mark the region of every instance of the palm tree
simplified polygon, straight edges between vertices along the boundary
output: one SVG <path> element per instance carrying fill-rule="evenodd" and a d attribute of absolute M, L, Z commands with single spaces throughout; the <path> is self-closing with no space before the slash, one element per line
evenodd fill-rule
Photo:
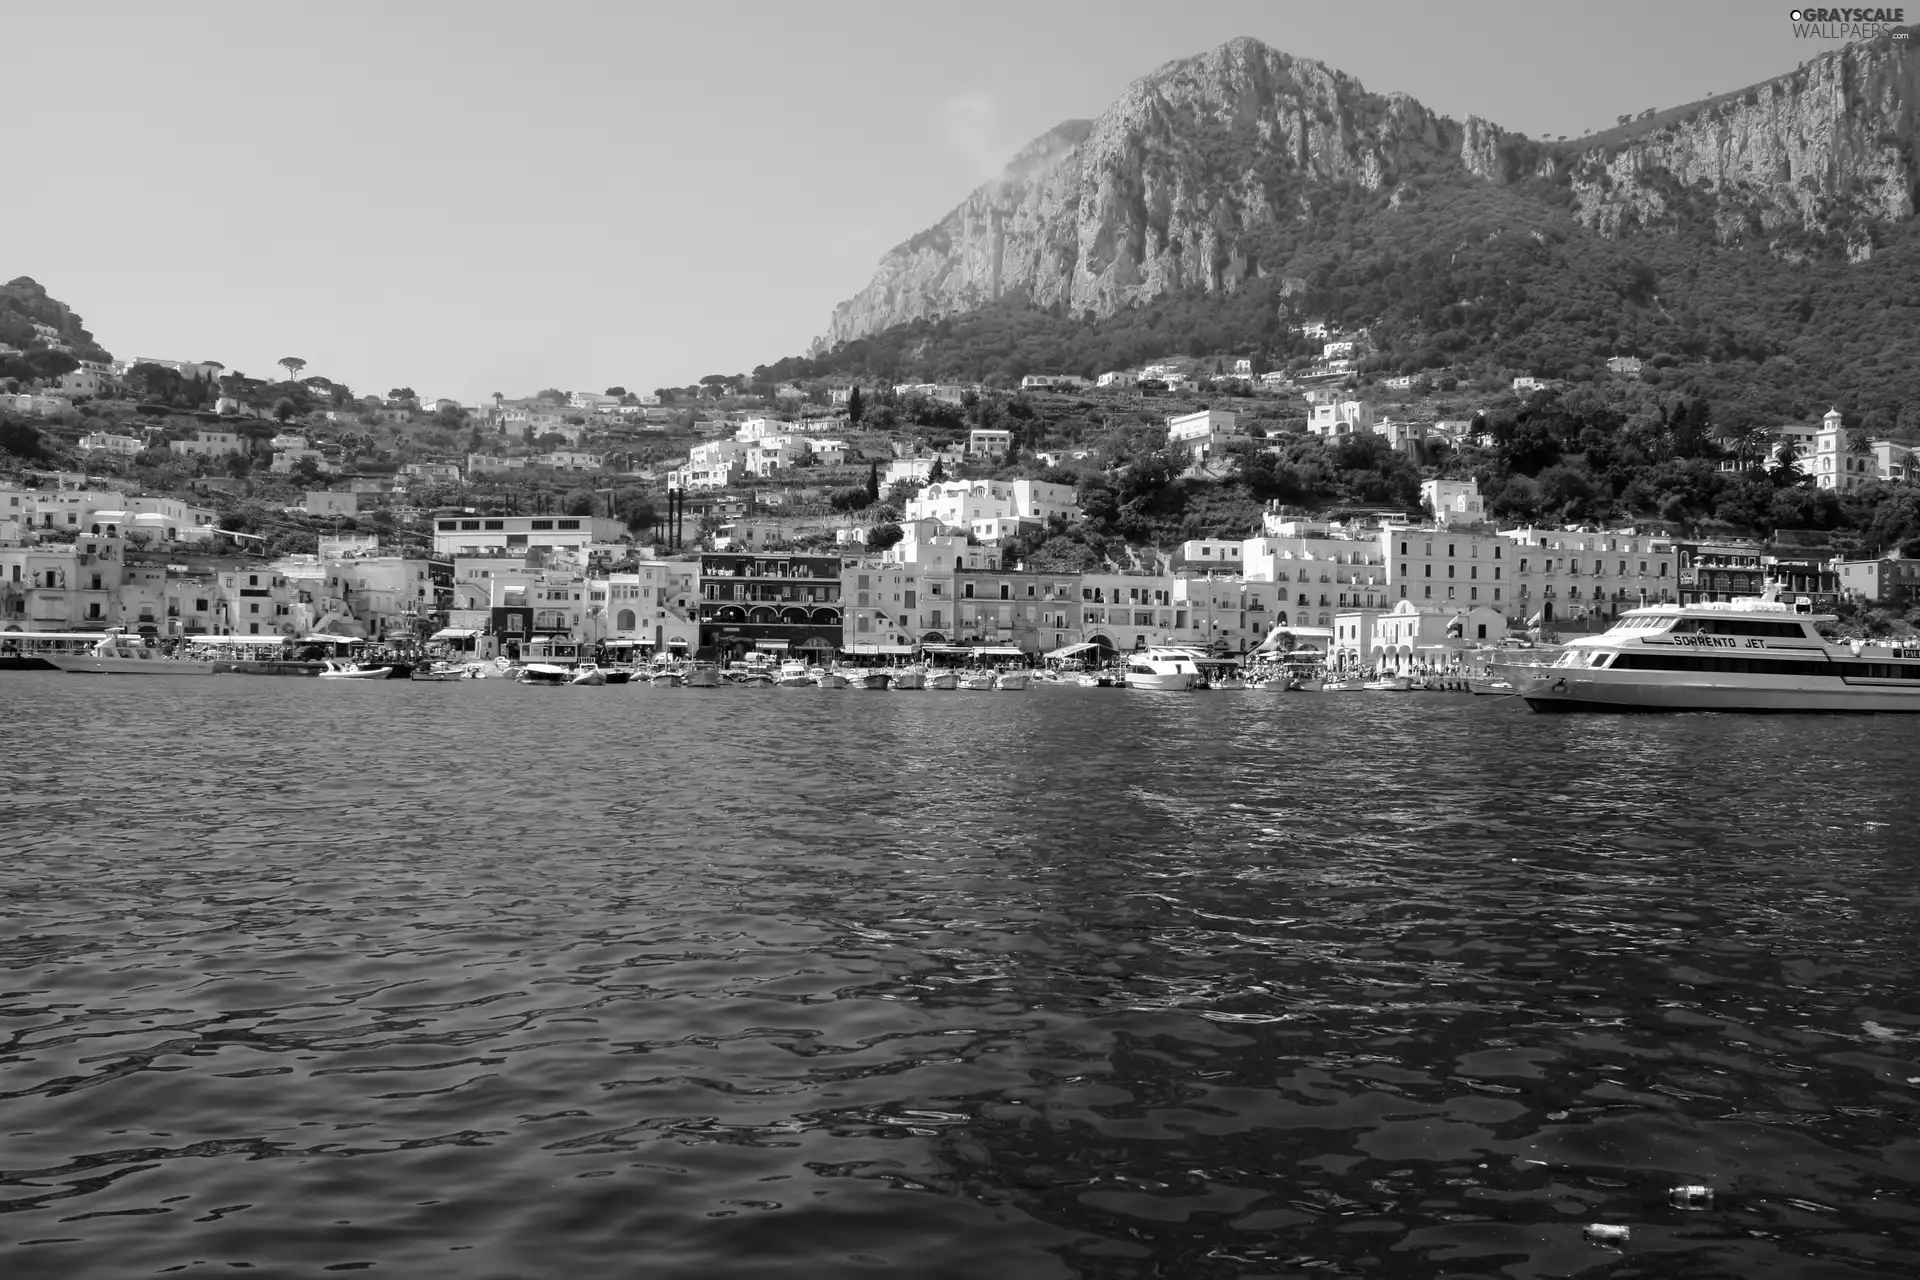
<path fill-rule="evenodd" d="M 1781 439 L 1778 454 L 1770 471 L 1775 484 L 1784 487 L 1798 484 L 1802 478 L 1802 472 L 1799 465 L 1800 451 L 1797 441 L 1791 436 Z"/>

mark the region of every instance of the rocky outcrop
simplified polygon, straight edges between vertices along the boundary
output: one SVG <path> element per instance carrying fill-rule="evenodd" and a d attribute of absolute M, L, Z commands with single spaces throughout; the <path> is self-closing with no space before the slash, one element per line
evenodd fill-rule
<path fill-rule="evenodd" d="M 1864 236 L 1872 222 L 1899 222 L 1914 216 L 1917 175 L 1913 155 L 1916 101 L 1920 101 L 1920 55 L 1909 52 L 1909 44 L 1882 38 L 1816 57 L 1795 72 L 1713 101 L 1626 139 L 1579 155 L 1571 162 L 1578 215 L 1587 226 L 1614 235 L 1633 228 L 1670 229 L 1689 214 L 1711 217 L 1723 241 L 1753 230 L 1770 235 L 1793 229 Z"/>
<path fill-rule="evenodd" d="M 50 296 L 42 285 L 30 277 L 21 276 L 0 287 L 0 340 L 24 349 L 46 346 L 45 336 L 33 327 L 36 323 L 57 330 L 61 340 L 85 358 L 107 360 L 111 356 L 98 346 L 78 315 L 66 304 Z"/>
<path fill-rule="evenodd" d="M 823 347 L 902 323 L 970 311 L 1012 293 L 1041 306 L 1101 316 L 1168 291 L 1195 288 L 1228 291 L 1287 264 L 1260 259 L 1276 228 L 1312 228 L 1328 195 L 1354 186 L 1387 193 L 1390 208 L 1416 203 L 1418 182 L 1453 178 L 1571 194 L 1572 216 L 1602 234 L 1678 228 L 1688 218 L 1709 218 L 1722 239 L 1792 228 L 1845 233 L 1850 243 L 1871 245 L 1870 223 L 1913 217 L 1916 181 L 1912 144 L 1916 62 L 1906 43 L 1884 39 L 1819 57 L 1790 75 L 1698 107 L 1571 144 L 1535 141 L 1473 116 L 1456 123 L 1403 94 L 1375 95 L 1338 70 L 1241 38 L 1202 55 L 1168 64 L 1136 82 L 1095 121 L 1071 121 L 1041 137 L 937 225 L 885 254 L 870 285 L 835 309 Z"/>

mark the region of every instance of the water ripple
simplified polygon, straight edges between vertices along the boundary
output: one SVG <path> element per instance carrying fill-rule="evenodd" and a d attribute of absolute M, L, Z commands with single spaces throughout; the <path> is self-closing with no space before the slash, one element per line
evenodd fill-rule
<path fill-rule="evenodd" d="M 371 1269 L 413 1276 L 1362 1276 L 1911 1276 L 1920 1273 L 1920 1011 L 1913 947 L 1920 897 L 1912 765 L 1920 727 L 1898 719 L 1535 718 L 1497 699 L 1219 694 L 1179 698 L 1043 687 L 1018 696 L 313 684 L 264 680 L 93 680 L 13 673 L 3 688 L 18 751 L 0 813 L 0 1215 L 9 1278 L 247 1269 L 285 1277 Z M 1587 1223 L 1630 1226 L 1623 1250 L 1588 1244 Z M 1706 1208 L 1676 1206 L 1669 1190 L 1711 1186 Z"/>

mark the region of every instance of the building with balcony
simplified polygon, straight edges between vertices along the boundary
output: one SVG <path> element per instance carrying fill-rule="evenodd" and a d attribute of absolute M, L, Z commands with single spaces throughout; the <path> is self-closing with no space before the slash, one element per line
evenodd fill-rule
<path fill-rule="evenodd" d="M 713 646 L 729 659 L 754 649 L 827 657 L 839 649 L 843 636 L 841 557 L 786 553 L 713 553 L 701 556 L 699 616 L 701 646 Z"/>

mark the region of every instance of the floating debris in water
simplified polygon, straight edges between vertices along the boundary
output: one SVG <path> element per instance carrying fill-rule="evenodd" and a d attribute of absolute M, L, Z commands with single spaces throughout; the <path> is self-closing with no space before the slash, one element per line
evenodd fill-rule
<path fill-rule="evenodd" d="M 1593 1223 L 1585 1227 L 1584 1235 L 1589 1242 L 1598 1245 L 1613 1247 L 1624 1247 L 1630 1238 L 1630 1228 L 1625 1226 Z"/>
<path fill-rule="evenodd" d="M 1710 1208 L 1715 1194 L 1710 1187 L 1698 1185 L 1685 1185 L 1671 1189 L 1669 1199 L 1674 1206 L 1683 1209 L 1696 1210 Z"/>

